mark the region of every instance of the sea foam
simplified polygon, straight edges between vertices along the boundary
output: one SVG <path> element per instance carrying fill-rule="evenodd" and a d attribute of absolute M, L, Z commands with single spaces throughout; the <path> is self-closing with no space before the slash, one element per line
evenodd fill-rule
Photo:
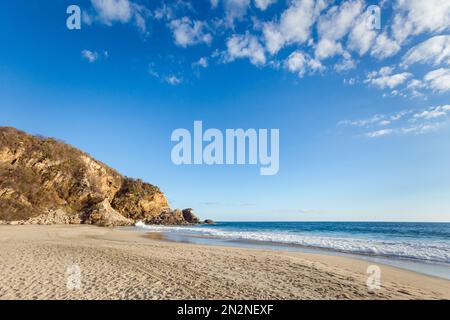
<path fill-rule="evenodd" d="M 137 228 L 155 232 L 166 232 L 193 235 L 200 235 L 229 240 L 244 241 L 252 241 L 269 242 L 275 244 L 287 244 L 315 248 L 325 249 L 348 253 L 400 258 L 443 263 L 450 263 L 450 245 L 448 241 L 427 241 L 423 239 L 393 240 L 372 239 L 344 236 L 346 237 L 304 234 L 280 231 L 273 232 L 263 231 L 239 231 L 222 229 L 218 227 L 174 226 L 167 226 L 145 225 L 142 221 L 135 224 Z"/>

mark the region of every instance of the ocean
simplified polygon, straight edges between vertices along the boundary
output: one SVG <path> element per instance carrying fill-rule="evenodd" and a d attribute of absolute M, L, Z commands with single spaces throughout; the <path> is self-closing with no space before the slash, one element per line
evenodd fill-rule
<path fill-rule="evenodd" d="M 274 249 L 294 250 L 332 254 L 350 255 L 369 260 L 383 263 L 423 273 L 450 279 L 450 223 L 402 223 L 380 222 L 219 222 L 215 225 L 181 226 L 163 226 L 145 225 L 141 223 L 136 224 L 137 229 L 162 233 L 168 240 L 205 244 L 222 245 L 228 245 Z"/>

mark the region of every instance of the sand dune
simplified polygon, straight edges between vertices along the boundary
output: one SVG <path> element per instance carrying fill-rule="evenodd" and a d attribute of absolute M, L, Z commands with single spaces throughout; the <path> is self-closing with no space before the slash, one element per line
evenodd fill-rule
<path fill-rule="evenodd" d="M 450 281 L 430 277 L 382 265 L 382 288 L 371 293 L 366 286 L 368 262 L 339 257 L 311 254 L 221 247 L 212 247 L 166 242 L 148 239 L 141 233 L 125 230 L 109 229 L 82 225 L 78 226 L 0 226 L 0 299 L 450 299 Z M 80 286 L 73 286 L 75 274 Z M 80 277 L 73 271 L 78 269 Z"/>

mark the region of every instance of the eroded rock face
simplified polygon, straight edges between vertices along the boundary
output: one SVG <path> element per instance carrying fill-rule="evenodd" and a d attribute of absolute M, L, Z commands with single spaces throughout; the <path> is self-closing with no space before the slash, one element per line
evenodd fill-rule
<path fill-rule="evenodd" d="M 135 222 L 131 219 L 127 218 L 122 215 L 112 207 L 107 198 L 101 202 L 93 206 L 82 218 L 82 222 L 85 224 L 90 224 L 100 226 L 108 227 L 125 226 L 134 225 Z"/>
<path fill-rule="evenodd" d="M 119 211 L 126 217 L 137 221 L 140 220 L 151 219 L 156 217 L 170 209 L 166 197 L 162 194 L 158 188 L 152 185 L 145 183 L 140 180 L 136 180 L 124 179 L 121 187 L 115 195 L 111 202 L 112 207 Z"/>
<path fill-rule="evenodd" d="M 185 221 L 183 213 L 171 211 L 167 199 L 157 186 L 122 176 L 118 172 L 81 151 L 58 140 L 30 135 L 11 127 L 0 127 L 0 221 L 40 224 L 65 223 L 88 223 L 107 226 L 128 225 L 137 221 L 157 221 L 161 224 L 183 224 L 197 221 L 188 215 Z"/>

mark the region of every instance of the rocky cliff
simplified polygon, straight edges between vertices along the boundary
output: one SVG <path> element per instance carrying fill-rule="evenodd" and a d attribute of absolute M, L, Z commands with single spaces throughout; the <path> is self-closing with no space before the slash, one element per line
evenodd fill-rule
<path fill-rule="evenodd" d="M 85 153 L 63 142 L 54 139 L 31 135 L 10 127 L 0 127 L 0 219 L 1 223 L 18 224 L 87 223 L 105 226 L 130 225 L 139 220 L 150 223 L 167 224 L 183 224 L 198 223 L 198 219 L 192 213 L 191 209 L 172 211 L 165 196 L 157 187 L 139 180 L 124 177 L 116 171 Z"/>

